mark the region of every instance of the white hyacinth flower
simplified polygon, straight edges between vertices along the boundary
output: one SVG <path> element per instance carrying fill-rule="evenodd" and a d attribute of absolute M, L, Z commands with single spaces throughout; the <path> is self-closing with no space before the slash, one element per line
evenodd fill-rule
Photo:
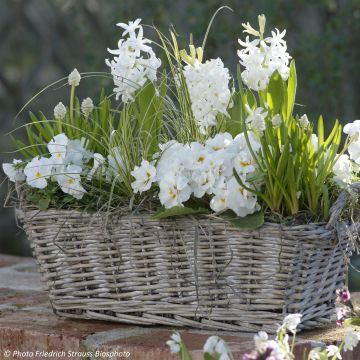
<path fill-rule="evenodd" d="M 124 29 L 124 31 L 122 34 L 122 36 L 129 34 L 130 37 L 135 36 L 136 31 L 141 28 L 140 22 L 141 24 L 141 19 L 139 18 L 134 21 L 129 21 L 129 23 L 128 24 L 122 23 L 117 23 L 116 25 Z"/>
<path fill-rule="evenodd" d="M 25 176 L 23 170 L 16 165 L 22 164 L 22 160 L 20 160 L 14 159 L 12 163 L 3 163 L 2 166 L 4 172 L 7 176 L 11 182 L 18 182 L 23 181 L 25 180 Z"/>
<path fill-rule="evenodd" d="M 269 112 L 265 111 L 262 107 L 259 107 L 254 110 L 252 110 L 246 103 L 246 108 L 249 114 L 249 115 L 246 119 L 246 124 L 249 125 L 251 130 L 252 130 L 260 135 L 262 135 L 266 127 L 265 119 L 268 113 Z"/>
<path fill-rule="evenodd" d="M 89 96 L 88 98 L 84 99 L 81 104 L 81 110 L 85 117 L 88 117 L 92 112 L 94 108 L 94 105 L 92 100 Z"/>
<path fill-rule="evenodd" d="M 28 185 L 35 188 L 44 189 L 47 185 L 47 180 L 51 175 L 53 166 L 51 160 L 44 157 L 35 157 L 28 163 L 24 169 L 24 173 L 26 177 L 26 181 Z"/>
<path fill-rule="evenodd" d="M 348 148 L 348 152 L 350 156 L 350 160 L 351 158 L 356 164 L 360 165 L 360 139 L 356 140 L 358 141 L 352 142 L 351 142 Z"/>
<path fill-rule="evenodd" d="M 231 78 L 228 69 L 224 65 L 220 58 L 216 58 L 200 64 L 197 60 L 193 65 L 186 65 L 184 68 L 184 75 L 191 102 L 191 108 L 197 125 L 202 133 L 206 133 L 207 129 L 211 126 L 216 125 L 216 117 L 219 113 L 228 116 L 227 109 L 231 99 L 231 93 L 229 89 L 229 82 Z"/>
<path fill-rule="evenodd" d="M 346 134 L 353 140 L 358 140 L 360 135 L 360 120 L 355 120 L 353 123 L 349 123 L 344 126 L 343 131 Z"/>
<path fill-rule="evenodd" d="M 130 173 L 135 179 L 135 180 L 131 185 L 134 192 L 135 193 L 139 192 L 140 194 L 150 189 L 152 184 L 156 179 L 156 171 L 155 167 L 146 160 L 142 160 L 141 165 L 142 166 L 135 166 L 134 170 Z"/>
<path fill-rule="evenodd" d="M 82 187 L 80 175 L 82 171 L 82 167 L 75 165 L 68 165 L 63 167 L 60 173 L 56 175 L 56 179 L 59 185 L 63 192 L 71 195 L 77 199 L 81 199 L 87 191 Z"/>
<path fill-rule="evenodd" d="M 341 186 L 343 186 L 351 183 L 353 178 L 353 173 L 352 169 L 351 162 L 348 155 L 344 154 L 339 157 L 339 158 L 336 162 L 333 167 L 333 171 L 335 175 L 333 178 L 336 183 Z"/>
<path fill-rule="evenodd" d="M 67 109 L 66 108 L 62 102 L 59 102 L 54 108 L 54 118 L 58 120 L 63 120 L 65 118 L 67 111 Z"/>
<path fill-rule="evenodd" d="M 283 321 L 283 323 L 282 327 L 286 330 L 290 331 L 292 334 L 296 334 L 296 330 L 301 321 L 302 314 L 288 314 Z"/>
<path fill-rule="evenodd" d="M 174 332 L 171 336 L 171 339 L 166 342 L 167 346 L 169 346 L 171 354 L 172 353 L 179 353 L 181 348 L 181 337 L 179 333 L 178 332 Z"/>
<path fill-rule="evenodd" d="M 68 78 L 68 82 L 70 86 L 75 86 L 75 87 L 79 85 L 80 84 L 81 76 L 77 69 L 76 68 L 69 74 Z"/>
<path fill-rule="evenodd" d="M 342 359 L 342 356 L 341 356 L 339 347 L 334 345 L 330 345 L 326 347 L 327 356 L 330 357 L 335 357 L 337 359 Z"/>
<path fill-rule="evenodd" d="M 280 114 L 276 114 L 272 119 L 271 121 L 274 128 L 277 129 L 280 127 L 282 120 Z"/>
<path fill-rule="evenodd" d="M 219 360 L 230 360 L 230 351 L 224 340 L 223 340 L 217 336 L 212 336 L 210 337 L 209 337 L 204 345 L 203 350 L 204 353 L 207 353 L 211 355 L 217 355 L 219 356 Z"/>
<path fill-rule="evenodd" d="M 346 352 L 347 351 L 351 351 L 355 348 L 356 348 L 360 340 L 360 333 L 353 330 L 354 329 L 349 329 L 345 335 L 344 344 L 343 350 Z"/>
<path fill-rule="evenodd" d="M 300 126 L 303 128 L 307 128 L 309 124 L 310 123 L 306 114 L 305 114 L 301 116 L 299 120 Z"/>

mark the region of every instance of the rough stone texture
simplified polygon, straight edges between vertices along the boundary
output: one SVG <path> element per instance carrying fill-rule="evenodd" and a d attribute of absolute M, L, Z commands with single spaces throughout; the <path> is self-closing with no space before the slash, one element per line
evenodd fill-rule
<path fill-rule="evenodd" d="M 89 359 L 91 354 L 98 352 L 114 352 L 114 359 L 121 359 L 120 355 L 116 356 L 116 351 L 124 355 L 129 354 L 128 358 L 134 360 L 169 360 L 179 358 L 169 353 L 165 343 L 169 338 L 172 329 L 164 327 L 142 327 L 95 321 L 72 320 L 59 318 L 53 314 L 46 293 L 42 290 L 34 259 L 6 256 L 1 255 L 0 260 L 0 359 L 70 359 Z M 252 334 L 238 334 L 223 332 L 217 333 L 226 340 L 233 351 L 235 359 L 241 359 L 243 353 L 253 349 Z M 202 359 L 202 348 L 205 341 L 211 333 L 203 331 L 189 330 L 179 330 L 187 345 L 194 360 Z M 325 330 L 302 333 L 300 337 L 306 340 L 301 340 L 296 353 L 300 354 L 305 347 L 309 348 L 309 340 L 334 342 L 344 336 L 334 328 L 329 328 Z M 360 360 L 360 347 L 352 354 L 345 353 L 343 360 Z M 39 351 L 58 352 L 47 357 Z M 68 351 L 81 352 L 78 356 L 68 356 Z M 20 357 L 14 351 L 25 352 L 31 352 Z M 10 351 L 11 357 L 5 357 L 5 351 Z M 98 355 L 98 359 L 106 358 Z"/>

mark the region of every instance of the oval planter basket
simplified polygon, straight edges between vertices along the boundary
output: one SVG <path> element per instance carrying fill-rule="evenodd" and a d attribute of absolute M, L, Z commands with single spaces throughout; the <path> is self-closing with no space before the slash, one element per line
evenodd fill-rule
<path fill-rule="evenodd" d="M 50 295 L 50 300 L 55 313 L 61 316 L 76 318 L 106 320 L 143 325 L 161 324 L 171 326 L 188 326 L 196 328 L 242 331 L 257 331 L 261 329 L 273 332 L 276 324 L 280 323 L 287 313 L 302 313 L 303 317 L 300 328 L 307 329 L 325 325 L 333 319 L 335 302 L 335 290 L 344 285 L 347 261 L 353 247 L 351 238 L 356 235 L 357 223 L 348 226 L 343 222 L 329 228 L 323 223 L 310 223 L 305 225 L 285 226 L 277 223 L 267 222 L 258 230 L 246 231 L 232 227 L 228 222 L 213 216 L 187 217 L 165 220 L 153 220 L 149 214 L 124 214 L 120 215 L 90 214 L 73 210 L 53 210 L 41 211 L 25 206 L 17 211 L 29 239 L 44 282 Z"/>

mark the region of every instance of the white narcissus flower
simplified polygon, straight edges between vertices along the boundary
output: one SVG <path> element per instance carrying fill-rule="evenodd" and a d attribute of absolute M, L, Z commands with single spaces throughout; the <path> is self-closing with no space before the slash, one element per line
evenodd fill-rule
<path fill-rule="evenodd" d="M 165 343 L 169 346 L 171 354 L 172 353 L 179 353 L 181 348 L 181 337 L 179 333 L 178 332 L 174 332 L 171 337 L 172 338 Z"/>
<path fill-rule="evenodd" d="M 51 156 L 51 160 L 54 165 L 62 165 L 64 162 L 66 154 L 66 151 L 69 139 L 67 137 L 64 133 L 62 133 L 55 136 L 54 137 L 48 144 L 48 149 Z"/>
<path fill-rule="evenodd" d="M 193 65 L 186 65 L 183 72 L 188 90 L 191 103 L 191 108 L 197 125 L 202 133 L 206 133 L 209 127 L 216 125 L 216 115 L 221 114 L 228 116 L 227 110 L 231 99 L 231 93 L 229 89 L 229 82 L 231 78 L 228 69 L 224 65 L 220 58 L 216 58 L 200 64 L 197 60 Z"/>
<path fill-rule="evenodd" d="M 168 176 L 161 180 L 159 184 L 160 190 L 159 195 L 159 199 L 162 205 L 166 208 L 170 208 L 176 206 L 182 206 L 184 202 L 190 198 L 191 193 L 191 189 L 188 183 L 190 183 L 186 177 L 179 175 L 181 176 Z"/>
<path fill-rule="evenodd" d="M 104 156 L 98 153 L 94 153 L 93 157 L 94 159 L 93 167 L 92 168 L 87 175 L 87 180 L 91 181 L 93 177 L 97 170 L 104 164 L 105 160 Z"/>
<path fill-rule="evenodd" d="M 44 189 L 47 185 L 47 180 L 51 175 L 53 166 L 50 159 L 43 157 L 35 157 L 28 163 L 24 169 L 24 173 L 26 177 L 26 181 L 28 185 L 35 188 Z"/>
<path fill-rule="evenodd" d="M 344 154 L 339 157 L 339 158 L 336 162 L 333 167 L 333 171 L 335 175 L 333 178 L 336 183 L 341 186 L 343 186 L 351 183 L 353 178 L 353 173 L 351 163 L 348 155 Z"/>
<path fill-rule="evenodd" d="M 356 348 L 359 342 L 360 338 L 360 333 L 353 330 L 354 329 L 349 329 L 345 335 L 344 344 L 343 350 L 346 352 L 347 351 L 351 351 L 355 348 Z"/>
<path fill-rule="evenodd" d="M 305 114 L 301 116 L 299 120 L 300 126 L 304 128 L 307 128 L 309 124 L 309 122 L 308 118 L 306 114 Z"/>
<path fill-rule="evenodd" d="M 280 115 L 278 114 L 276 114 L 272 119 L 271 121 L 274 128 L 277 129 L 280 127 L 282 120 Z"/>
<path fill-rule="evenodd" d="M 23 181 L 25 180 L 25 176 L 23 170 L 17 166 L 22 163 L 22 160 L 20 160 L 14 159 L 12 163 L 3 163 L 2 166 L 4 172 L 8 177 L 11 182 L 18 182 Z"/>
<path fill-rule="evenodd" d="M 62 102 L 59 102 L 54 108 L 54 118 L 58 120 L 63 120 L 65 118 L 67 111 L 67 109 L 66 108 Z"/>
<path fill-rule="evenodd" d="M 92 100 L 89 96 L 88 98 L 84 99 L 81 104 L 81 110 L 85 117 L 88 117 L 92 112 L 94 108 L 94 105 Z"/>
<path fill-rule="evenodd" d="M 346 134 L 353 140 L 358 140 L 360 135 L 360 120 L 355 120 L 353 123 L 349 123 L 344 126 L 343 131 Z"/>
<path fill-rule="evenodd" d="M 59 185 L 63 192 L 71 195 L 77 199 L 81 199 L 87 191 L 81 186 L 81 179 L 80 175 L 82 171 L 82 167 L 75 165 L 67 165 L 62 168 L 56 176 L 56 179 Z"/>
<path fill-rule="evenodd" d="M 81 76 L 77 69 L 76 68 L 69 74 L 68 78 L 68 82 L 70 86 L 75 86 L 75 87 L 79 85 L 81 78 Z"/>
<path fill-rule="evenodd" d="M 296 333 L 297 326 L 300 324 L 301 320 L 302 314 L 288 314 L 283 321 L 283 327 L 287 330 L 294 334 Z"/>
<path fill-rule="evenodd" d="M 342 356 L 341 356 L 339 347 L 334 345 L 331 345 L 327 346 L 326 350 L 328 357 L 334 357 L 334 355 L 336 359 L 342 359 Z"/>
<path fill-rule="evenodd" d="M 254 110 L 252 110 L 246 103 L 246 108 L 249 114 L 249 115 L 246 119 L 246 124 L 250 126 L 251 129 L 260 135 L 262 135 L 264 131 L 266 128 L 265 119 L 268 113 L 269 112 L 265 111 L 262 107 L 259 107 Z"/>
<path fill-rule="evenodd" d="M 140 194 L 150 189 L 152 184 L 156 179 L 156 168 L 146 160 L 142 160 L 141 165 L 142 166 L 135 166 L 134 170 L 130 173 L 135 179 L 135 180 L 131 185 L 134 192 L 135 193 L 139 192 Z"/>

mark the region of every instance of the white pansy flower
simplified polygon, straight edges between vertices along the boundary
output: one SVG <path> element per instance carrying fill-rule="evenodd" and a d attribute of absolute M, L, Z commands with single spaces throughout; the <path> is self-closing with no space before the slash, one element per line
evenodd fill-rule
<path fill-rule="evenodd" d="M 135 179 L 135 180 L 131 185 L 134 192 L 137 193 L 137 192 L 141 193 L 150 189 L 152 184 L 156 179 L 156 171 L 155 167 L 146 160 L 142 160 L 141 165 L 142 166 L 135 166 L 134 170 L 130 173 Z"/>
<path fill-rule="evenodd" d="M 66 108 L 62 102 L 59 102 L 54 108 L 54 118 L 58 120 L 63 120 L 65 118 L 67 111 L 67 109 Z"/>
<path fill-rule="evenodd" d="M 280 127 L 282 120 L 280 115 L 278 114 L 276 114 L 272 119 L 271 121 L 274 128 L 276 129 Z"/>
<path fill-rule="evenodd" d="M 148 45 L 151 41 L 143 37 L 143 29 L 140 24 L 141 18 L 127 24 L 121 23 L 117 24 L 124 29 L 123 36 L 128 35 L 126 39 L 121 39 L 118 43 L 118 49 L 108 51 L 115 56 L 113 60 L 105 60 L 106 64 L 111 68 L 111 73 L 113 77 L 115 87 L 116 99 L 121 98 L 123 102 L 128 102 L 134 100 L 135 92 L 143 86 L 147 80 L 154 81 L 157 79 L 157 71 L 162 62 L 156 56 L 152 48 Z"/>
<path fill-rule="evenodd" d="M 188 179 L 186 177 L 179 175 L 181 176 L 168 176 L 162 179 L 159 184 L 160 190 L 159 195 L 159 199 L 162 205 L 166 208 L 170 208 L 176 206 L 182 206 L 183 202 L 187 201 L 190 197 L 191 193 L 191 189 L 188 183 Z"/>
<path fill-rule="evenodd" d="M 25 180 L 25 176 L 23 170 L 17 166 L 22 163 L 22 160 L 20 160 L 14 159 L 12 163 L 3 163 L 2 166 L 4 173 L 6 174 L 10 181 L 15 182 L 23 181 Z"/>
<path fill-rule="evenodd" d="M 94 108 L 94 105 L 92 100 L 89 96 L 88 98 L 84 99 L 81 104 L 81 110 L 85 117 L 88 117 L 92 112 Z"/>
<path fill-rule="evenodd" d="M 81 78 L 81 76 L 77 69 L 76 68 L 69 74 L 68 78 L 68 82 L 70 86 L 75 86 L 75 87 L 79 85 Z"/>
<path fill-rule="evenodd" d="M 202 198 L 206 192 L 207 193 L 208 193 L 215 183 L 215 177 L 213 173 L 209 171 L 196 171 L 192 176 L 192 190 L 194 194 L 194 196 L 198 198 Z"/>
<path fill-rule="evenodd" d="M 24 173 L 26 177 L 26 181 L 28 185 L 35 188 L 44 189 L 47 185 L 47 179 L 51 176 L 52 170 L 52 165 L 51 160 L 44 157 L 35 157 L 28 163 L 24 169 Z"/>
<path fill-rule="evenodd" d="M 344 344 L 343 350 L 346 352 L 347 351 L 351 351 L 355 348 L 356 348 L 359 342 L 360 338 L 360 333 L 353 330 L 354 329 L 349 329 L 345 335 Z"/>
<path fill-rule="evenodd" d="M 98 153 L 94 153 L 93 157 L 94 159 L 93 167 L 92 168 L 89 172 L 87 176 L 87 180 L 91 181 L 94 175 L 101 166 L 105 163 L 105 159 L 104 156 Z"/>
<path fill-rule="evenodd" d="M 343 131 L 345 134 L 349 135 L 350 138 L 354 140 L 358 140 L 359 139 L 360 131 L 360 120 L 356 120 L 352 123 L 349 123 L 344 126 Z"/>
<path fill-rule="evenodd" d="M 67 137 L 64 133 L 63 133 L 56 135 L 48 144 L 48 149 L 51 156 L 51 160 L 54 165 L 62 165 L 64 162 L 66 154 L 67 147 L 69 139 Z"/>
<path fill-rule="evenodd" d="M 297 333 L 296 332 L 297 326 L 300 324 L 301 320 L 302 314 L 289 314 L 284 318 L 282 327 L 286 330 L 290 331 L 293 334 Z"/>
<path fill-rule="evenodd" d="M 303 128 L 307 128 L 309 124 L 310 123 L 306 114 L 305 114 L 301 116 L 299 120 L 300 126 Z"/>
<path fill-rule="evenodd" d="M 249 151 L 243 150 L 235 157 L 233 161 L 233 165 L 238 174 L 242 174 L 253 173 L 256 169 L 255 163 L 254 162 L 252 156 Z"/>
<path fill-rule="evenodd" d="M 66 149 L 66 155 L 64 161 L 65 164 L 73 164 L 82 167 L 84 162 L 88 161 L 92 156 L 90 152 L 86 150 L 85 146 L 86 140 L 85 138 L 81 138 L 81 140 L 75 139 L 77 140 L 68 140 L 67 146 Z"/>
<path fill-rule="evenodd" d="M 326 350 L 328 357 L 335 357 L 337 359 L 342 359 L 342 356 L 341 356 L 339 347 L 334 345 L 330 345 L 328 346 L 327 346 Z"/>
<path fill-rule="evenodd" d="M 254 110 L 252 110 L 246 103 L 246 108 L 249 114 L 249 115 L 246 119 L 246 124 L 250 126 L 250 129 L 256 132 L 261 135 L 262 135 L 264 131 L 266 128 L 265 119 L 268 113 L 269 112 L 265 111 L 262 107 L 259 107 Z"/>
<path fill-rule="evenodd" d="M 273 72 L 278 71 L 283 80 L 287 80 L 289 76 L 289 59 L 291 58 L 287 51 L 287 46 L 284 38 L 286 31 L 280 32 L 277 28 L 276 31 L 271 32 L 272 36 L 268 37 L 261 41 L 257 39 L 250 41 L 248 35 L 244 41 L 238 40 L 240 45 L 245 48 L 237 52 L 240 59 L 240 63 L 245 69 L 241 74 L 242 79 L 247 86 L 255 91 L 264 90 L 268 84 Z M 253 33 L 256 37 L 260 34 Z"/>
<path fill-rule="evenodd" d="M 232 135 L 226 132 L 224 133 L 219 133 L 215 135 L 215 137 L 207 139 L 207 140 L 205 144 L 208 150 L 211 151 L 217 151 L 226 149 L 231 143 L 233 140 Z"/>
<path fill-rule="evenodd" d="M 227 109 L 231 99 L 231 93 L 229 89 L 229 82 L 231 78 L 228 69 L 224 65 L 220 58 L 217 58 L 201 63 L 197 61 L 193 64 L 184 66 L 184 75 L 191 102 L 191 108 L 197 125 L 202 133 L 206 133 L 207 129 L 211 126 L 216 125 L 216 115 L 221 114 L 228 116 Z"/>
<path fill-rule="evenodd" d="M 75 165 L 68 165 L 63 167 L 62 167 L 61 171 L 56 175 L 56 179 L 59 185 L 63 192 L 71 195 L 77 199 L 81 199 L 86 192 L 86 190 L 82 187 L 80 175 L 82 171 L 82 167 Z"/>
<path fill-rule="evenodd" d="M 351 183 L 352 182 L 353 174 L 351 163 L 351 162 L 348 155 L 344 154 L 339 157 L 339 158 L 334 165 L 333 170 L 333 171 L 335 175 L 333 178 L 335 182 L 341 186 L 343 186 Z"/>

